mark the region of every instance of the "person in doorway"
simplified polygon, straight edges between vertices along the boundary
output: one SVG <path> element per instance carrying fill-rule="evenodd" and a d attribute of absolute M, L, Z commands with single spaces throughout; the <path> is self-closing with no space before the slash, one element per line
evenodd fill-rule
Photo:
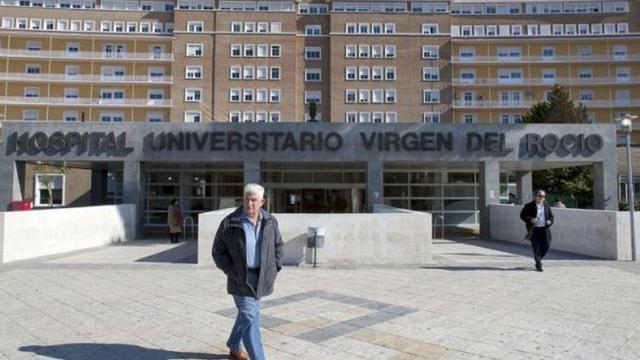
<path fill-rule="evenodd" d="M 167 223 L 169 227 L 170 241 L 172 243 L 178 243 L 180 234 L 182 233 L 182 229 L 183 217 L 180 207 L 179 200 L 175 198 L 171 200 L 171 201 L 167 211 Z"/>
<path fill-rule="evenodd" d="M 537 190 L 534 201 L 527 203 L 523 208 L 520 214 L 520 218 L 525 224 L 533 249 L 536 271 L 543 272 L 542 264 L 542 260 L 548 251 L 552 238 L 550 228 L 554 222 L 554 217 L 550 207 L 545 201 L 546 194 L 544 190 Z"/>
<path fill-rule="evenodd" d="M 553 206 L 559 208 L 566 208 L 566 205 L 558 198 L 556 198 Z"/>
<path fill-rule="evenodd" d="M 214 239 L 212 254 L 215 264 L 227 275 L 227 292 L 233 297 L 238 313 L 227 343 L 232 360 L 265 360 L 260 331 L 260 300 L 273 292 L 274 285 L 277 274 L 282 269 L 283 243 L 276 218 L 261 208 L 264 204 L 264 188 L 257 184 L 247 184 L 244 189 L 243 205 L 222 220 Z"/>

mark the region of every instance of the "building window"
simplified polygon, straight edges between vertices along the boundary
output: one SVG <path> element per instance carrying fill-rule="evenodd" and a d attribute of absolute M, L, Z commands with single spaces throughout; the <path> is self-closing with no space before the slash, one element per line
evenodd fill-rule
<path fill-rule="evenodd" d="M 305 69 L 305 81 L 308 82 L 320 82 L 321 80 L 321 69 L 317 68 L 313 68 L 309 69 Z"/>
<path fill-rule="evenodd" d="M 396 123 L 397 121 L 397 116 L 396 112 L 386 112 L 385 115 L 385 121 L 388 123 Z"/>
<path fill-rule="evenodd" d="M 368 112 L 360 112 L 359 115 L 359 122 L 362 123 L 369 123 L 370 121 L 370 113 Z"/>
<path fill-rule="evenodd" d="M 242 101 L 245 102 L 249 103 L 254 102 L 254 93 L 255 93 L 254 89 L 243 89 L 243 94 Z"/>
<path fill-rule="evenodd" d="M 200 122 L 202 118 L 202 113 L 199 111 L 185 111 L 184 114 L 184 122 L 189 123 L 193 123 Z"/>
<path fill-rule="evenodd" d="M 358 57 L 361 58 L 369 58 L 369 45 L 359 45 L 358 48 Z"/>
<path fill-rule="evenodd" d="M 592 69 L 590 68 L 582 68 L 578 69 L 578 78 L 582 80 L 591 79 L 592 77 Z"/>
<path fill-rule="evenodd" d="M 321 48 L 319 47 L 305 47 L 305 60 L 321 60 L 322 56 L 321 55 Z"/>
<path fill-rule="evenodd" d="M 281 117 L 281 113 L 276 111 L 277 112 L 269 112 L 270 122 L 280 122 Z"/>
<path fill-rule="evenodd" d="M 542 72 L 542 81 L 545 83 L 555 83 L 556 81 L 556 69 L 551 68 L 549 69 L 543 69 Z"/>
<path fill-rule="evenodd" d="M 629 82 L 630 80 L 630 68 L 628 67 L 620 67 L 616 68 L 616 81 L 619 82 Z"/>
<path fill-rule="evenodd" d="M 397 100 L 396 95 L 396 90 L 394 89 L 385 89 L 385 103 L 396 103 Z"/>
<path fill-rule="evenodd" d="M 396 68 L 394 67 L 386 67 L 385 70 L 385 80 L 389 81 L 393 81 L 396 80 Z"/>
<path fill-rule="evenodd" d="M 244 57 L 254 57 L 255 53 L 255 45 L 253 44 L 245 44 L 244 47 Z"/>
<path fill-rule="evenodd" d="M 356 58 L 357 54 L 357 46 L 355 45 L 346 45 L 345 48 L 345 58 Z"/>
<path fill-rule="evenodd" d="M 396 56 L 396 46 L 394 45 L 385 45 L 385 58 L 395 58 Z"/>
<path fill-rule="evenodd" d="M 230 79 L 235 80 L 241 79 L 241 75 L 242 67 L 240 66 L 231 66 L 230 69 Z"/>
<path fill-rule="evenodd" d="M 148 112 L 147 115 L 147 122 L 163 122 L 164 120 L 164 118 L 163 113 L 159 112 Z"/>
<path fill-rule="evenodd" d="M 23 121 L 38 121 L 39 119 L 39 111 L 37 110 L 23 110 L 23 118 L 22 116 Z"/>
<path fill-rule="evenodd" d="M 463 123 L 468 124 L 472 124 L 476 122 L 476 114 L 463 114 Z"/>
<path fill-rule="evenodd" d="M 426 123 L 440 123 L 440 113 L 436 112 L 424 112 L 423 115 L 423 122 Z"/>
<path fill-rule="evenodd" d="M 229 101 L 232 102 L 240 102 L 241 100 L 241 89 L 230 89 L 229 96 Z"/>
<path fill-rule="evenodd" d="M 261 44 L 257 45 L 257 50 L 256 57 L 268 57 L 268 54 L 269 46 L 265 44 Z"/>
<path fill-rule="evenodd" d="M 370 101 L 370 90 L 368 89 L 360 89 L 358 92 L 358 102 L 361 103 L 369 103 Z"/>
<path fill-rule="evenodd" d="M 422 58 L 425 59 L 436 59 L 439 57 L 438 46 L 430 45 L 426 45 L 422 47 Z"/>
<path fill-rule="evenodd" d="M 259 80 L 268 80 L 268 67 L 264 66 L 257 66 L 256 69 L 256 79 Z"/>
<path fill-rule="evenodd" d="M 186 66 L 185 73 L 186 80 L 187 79 L 201 79 L 202 77 L 202 66 Z"/>
<path fill-rule="evenodd" d="M 64 200 L 65 174 L 46 173 L 48 174 L 35 174 L 35 193 L 34 206 L 39 207 L 44 207 L 51 206 L 55 207 L 64 205 Z"/>
<path fill-rule="evenodd" d="M 421 29 L 421 33 L 424 34 L 438 34 L 438 24 L 430 23 L 425 23 L 427 24 L 422 24 Z"/>
<path fill-rule="evenodd" d="M 231 44 L 230 49 L 230 56 L 233 57 L 241 57 L 242 55 L 242 45 L 240 44 Z"/>
<path fill-rule="evenodd" d="M 356 80 L 357 78 L 357 68 L 355 67 L 346 67 L 345 70 L 345 80 Z"/>
<path fill-rule="evenodd" d="M 359 76 L 359 80 L 363 80 L 364 81 L 369 80 L 370 74 L 370 68 L 367 66 L 360 66 L 358 70 Z"/>
<path fill-rule="evenodd" d="M 255 68 L 252 66 L 244 66 L 243 69 L 243 78 L 246 80 L 253 80 L 255 77 Z"/>
<path fill-rule="evenodd" d="M 201 44 L 187 44 L 186 47 L 186 56 L 189 57 L 202 57 L 203 55 L 203 45 Z"/>
<path fill-rule="evenodd" d="M 76 122 L 78 119 L 78 111 L 70 110 L 67 110 L 63 111 L 63 121 L 68 122 Z"/>
<path fill-rule="evenodd" d="M 103 122 L 123 122 L 124 118 L 124 114 L 121 112 L 104 112 L 100 113 L 100 121 Z"/>
<path fill-rule="evenodd" d="M 356 123 L 358 120 L 358 116 L 356 112 L 349 112 L 345 113 L 345 122 L 350 123 Z"/>
<path fill-rule="evenodd" d="M 423 81 L 438 81 L 439 79 L 439 68 L 435 67 L 424 67 L 423 70 Z"/>
<path fill-rule="evenodd" d="M 240 122 L 241 114 L 239 111 L 231 111 L 229 114 L 229 121 L 232 122 Z"/>
<path fill-rule="evenodd" d="M 578 48 L 578 56 L 581 57 L 590 57 L 592 53 L 591 51 L 591 47 L 589 46 L 582 46 Z"/>
<path fill-rule="evenodd" d="M 274 103 L 279 103 L 280 101 L 280 89 L 270 89 L 269 94 L 269 102 Z"/>
<path fill-rule="evenodd" d="M 204 26 L 202 21 L 190 21 L 188 22 L 187 23 L 187 31 L 190 32 L 202 32 L 203 30 L 203 26 Z"/>
<path fill-rule="evenodd" d="M 313 101 L 318 104 L 321 103 L 321 92 L 319 91 L 305 91 L 304 94 L 304 102 L 309 104 L 312 100 Z"/>
<path fill-rule="evenodd" d="M 232 22 L 231 25 L 231 32 L 234 33 L 238 33 L 242 32 L 242 22 Z"/>
<path fill-rule="evenodd" d="M 384 30 L 385 34 L 395 34 L 396 32 L 396 24 L 394 23 L 385 23 L 384 26 Z"/>
<path fill-rule="evenodd" d="M 28 88 L 24 88 L 24 97 L 32 98 L 36 98 L 39 97 L 39 91 L 40 89 L 36 87 L 26 87 Z"/>
<path fill-rule="evenodd" d="M 201 89 L 197 89 L 191 88 L 192 89 L 187 88 L 186 90 L 185 88 L 185 102 L 199 102 L 203 101 L 201 95 L 202 91 Z"/>
<path fill-rule="evenodd" d="M 242 121 L 245 122 L 253 122 L 253 112 L 249 111 L 244 111 L 243 114 Z"/>
<path fill-rule="evenodd" d="M 279 45 L 271 45 L 271 49 L 270 56 L 273 57 L 280 57 L 281 55 L 281 46 Z"/>
<path fill-rule="evenodd" d="M 439 103 L 440 101 L 440 95 L 439 90 L 435 89 L 431 89 L 427 90 L 423 90 L 423 103 Z"/>
<path fill-rule="evenodd" d="M 345 92 L 345 103 L 355 103 L 357 99 L 357 90 L 353 89 L 346 89 Z"/>
<path fill-rule="evenodd" d="M 310 36 L 320 36 L 321 34 L 321 25 L 306 25 L 305 28 L 305 35 Z"/>
<path fill-rule="evenodd" d="M 613 53 L 614 59 L 619 60 L 626 59 L 627 55 L 627 46 L 625 45 L 615 45 L 613 48 Z"/>

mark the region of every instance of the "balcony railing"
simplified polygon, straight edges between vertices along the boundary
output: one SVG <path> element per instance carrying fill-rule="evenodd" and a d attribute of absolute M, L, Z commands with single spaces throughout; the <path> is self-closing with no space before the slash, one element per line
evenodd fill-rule
<path fill-rule="evenodd" d="M 556 62 L 560 63 L 573 62 L 589 62 L 612 61 L 636 61 L 640 60 L 640 54 L 628 54 L 626 55 L 593 55 L 589 56 L 567 55 L 545 56 L 521 56 L 517 57 L 497 56 L 478 56 L 468 57 L 452 56 L 452 63 L 522 63 L 531 62 L 552 63 Z"/>
<path fill-rule="evenodd" d="M 36 58 L 46 58 L 71 60 L 75 59 L 86 60 L 114 60 L 127 61 L 131 60 L 158 61 L 173 61 L 173 53 L 150 53 L 112 52 L 89 52 L 81 51 L 77 52 L 67 51 L 37 50 L 0 49 L 0 57 L 13 57 Z"/>
<path fill-rule="evenodd" d="M 453 108 L 459 108 L 463 109 L 468 108 L 525 108 L 527 109 L 541 101 L 533 101 L 529 100 L 525 101 L 511 101 L 507 102 L 499 101 L 485 101 L 479 100 L 475 101 L 471 100 L 453 100 Z M 575 103 L 583 103 L 586 107 L 598 108 L 602 107 L 606 108 L 613 107 L 640 107 L 640 100 L 596 100 L 588 101 L 574 100 Z"/>
<path fill-rule="evenodd" d="M 526 86 L 553 86 L 554 84 L 565 85 L 615 85 L 636 84 L 640 84 L 640 77 L 617 78 L 615 77 L 594 77 L 590 78 L 577 78 L 529 79 L 510 79 L 488 78 L 465 79 L 455 78 L 451 81 L 454 86 L 487 86 L 491 85 Z"/>
<path fill-rule="evenodd" d="M 170 84 L 174 81 L 171 76 L 116 76 L 94 75 L 79 75 L 57 74 L 46 74 L 4 73 L 0 73 L 0 80 L 15 81 L 51 82 L 69 82 L 73 83 L 84 82 L 113 83 L 126 83 L 149 84 Z"/>
<path fill-rule="evenodd" d="M 98 106 L 121 107 L 145 107 L 149 106 L 154 107 L 170 107 L 173 102 L 169 99 L 164 99 L 160 100 L 156 99 L 103 99 L 81 98 L 69 98 L 35 97 L 0 97 L 0 104 L 7 105 L 57 105 L 80 106 Z"/>

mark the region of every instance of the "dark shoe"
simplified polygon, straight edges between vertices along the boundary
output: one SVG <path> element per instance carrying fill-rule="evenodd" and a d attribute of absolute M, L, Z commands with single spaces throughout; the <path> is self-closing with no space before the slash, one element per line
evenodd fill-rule
<path fill-rule="evenodd" d="M 229 356 L 230 354 L 231 359 L 238 360 L 250 360 L 250 359 L 247 353 L 243 351 L 230 351 Z"/>
<path fill-rule="evenodd" d="M 536 264 L 536 271 L 539 272 L 543 272 L 543 269 L 541 264 Z"/>

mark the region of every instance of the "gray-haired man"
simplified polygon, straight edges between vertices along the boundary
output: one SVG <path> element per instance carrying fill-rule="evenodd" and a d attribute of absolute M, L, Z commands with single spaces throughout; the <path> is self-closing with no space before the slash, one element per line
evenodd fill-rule
<path fill-rule="evenodd" d="M 281 268 L 283 245 L 276 218 L 261 208 L 264 204 L 264 188 L 257 184 L 247 184 L 244 189 L 243 205 L 223 219 L 216 234 L 212 251 L 214 262 L 227 276 L 227 292 L 233 296 L 238 312 L 236 320 L 227 343 L 232 358 L 243 360 L 263 360 L 265 357 L 260 332 L 259 300 L 272 293 L 277 273 Z M 248 353 L 242 351 L 242 343 Z"/>

